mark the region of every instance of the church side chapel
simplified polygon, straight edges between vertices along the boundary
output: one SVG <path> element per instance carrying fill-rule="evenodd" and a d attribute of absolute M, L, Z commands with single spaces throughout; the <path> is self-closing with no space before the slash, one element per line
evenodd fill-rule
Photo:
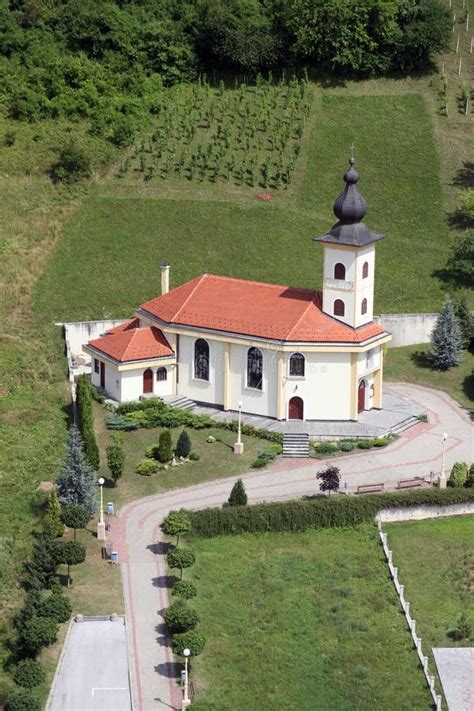
<path fill-rule="evenodd" d="M 302 289 L 209 274 L 203 274 L 169 291 L 169 264 L 161 264 L 161 295 L 137 307 L 134 317 L 86 345 L 84 349 L 91 357 L 91 380 L 116 402 L 126 402 L 148 396 L 180 396 L 227 411 L 237 410 L 239 401 L 244 413 L 284 420 L 357 420 L 360 411 L 382 408 L 384 345 L 392 338 L 373 318 L 375 265 L 375 244 L 384 236 L 370 231 L 363 220 L 369 206 L 356 187 L 359 177 L 351 155 L 349 168 L 344 175 L 345 188 L 333 206 L 338 221 L 327 234 L 313 238 L 323 246 L 323 291 Z"/>

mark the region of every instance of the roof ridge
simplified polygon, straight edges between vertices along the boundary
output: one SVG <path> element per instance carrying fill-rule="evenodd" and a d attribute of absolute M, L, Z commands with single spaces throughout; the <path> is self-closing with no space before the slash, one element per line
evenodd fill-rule
<path fill-rule="evenodd" d="M 210 275 L 207 274 L 203 274 L 198 277 L 198 281 L 181 306 L 178 310 L 172 317 L 171 321 L 177 319 L 179 315 L 201 284 L 204 279 Z"/>
<path fill-rule="evenodd" d="M 296 321 L 289 330 L 287 334 L 287 335 L 288 340 L 293 332 L 293 330 L 294 332 L 301 321 L 301 320 L 305 318 L 309 309 L 316 304 L 314 302 L 313 300 L 309 302 L 308 303 L 304 310 L 300 315 Z"/>
<path fill-rule="evenodd" d="M 320 290 L 316 289 L 307 288 L 301 287 L 296 287 L 286 284 L 278 284 L 259 280 L 247 279 L 238 277 L 221 275 L 213 274 L 205 274 L 201 276 L 206 276 L 225 281 L 231 281 L 242 282 L 252 284 L 256 284 L 268 287 L 286 289 L 291 289 L 297 291 L 313 293 L 319 293 Z"/>

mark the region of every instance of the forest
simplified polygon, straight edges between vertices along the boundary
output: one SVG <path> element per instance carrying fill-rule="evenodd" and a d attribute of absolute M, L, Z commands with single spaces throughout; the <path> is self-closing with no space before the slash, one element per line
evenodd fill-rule
<path fill-rule="evenodd" d="M 303 72 L 335 81 L 341 78 L 408 74 L 429 68 L 433 55 L 446 49 L 451 35 L 449 13 L 439 0 L 189 0 L 177 2 L 167 0 L 0 0 L 0 100 L 9 119 L 32 122 L 45 118 L 88 119 L 92 134 L 105 137 L 120 146 L 129 144 L 150 113 L 160 113 L 162 87 L 193 80 L 206 73 L 211 81 L 232 80 L 236 75 L 252 80 L 261 72 L 302 76 Z"/>

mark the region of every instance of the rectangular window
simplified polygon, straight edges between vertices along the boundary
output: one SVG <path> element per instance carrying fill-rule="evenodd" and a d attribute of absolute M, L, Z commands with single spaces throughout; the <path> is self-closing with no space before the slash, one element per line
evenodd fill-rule
<path fill-rule="evenodd" d="M 94 372 L 97 374 L 99 374 L 100 370 L 100 364 L 98 359 L 96 358 L 94 358 Z"/>

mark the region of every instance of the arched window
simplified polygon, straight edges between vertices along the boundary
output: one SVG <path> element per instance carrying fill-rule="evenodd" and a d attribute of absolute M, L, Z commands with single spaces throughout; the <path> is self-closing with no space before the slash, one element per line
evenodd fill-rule
<path fill-rule="evenodd" d="M 156 374 L 156 380 L 159 381 L 166 381 L 167 379 L 167 370 L 165 367 L 161 367 L 157 369 Z"/>
<path fill-rule="evenodd" d="M 262 351 L 257 348 L 253 347 L 248 350 L 247 359 L 247 387 L 262 390 L 263 359 Z"/>
<path fill-rule="evenodd" d="M 195 343 L 194 352 L 194 378 L 209 381 L 209 344 L 203 339 L 197 339 Z"/>
<path fill-rule="evenodd" d="M 362 301 L 361 306 L 361 314 L 364 315 L 367 313 L 367 300 L 365 297 Z"/>
<path fill-rule="evenodd" d="M 369 269 L 369 265 L 367 261 L 365 262 L 364 263 L 362 269 L 362 276 L 363 278 L 367 278 L 368 277 Z"/>
<path fill-rule="evenodd" d="M 339 280 L 345 280 L 346 274 L 346 269 L 343 263 L 337 263 L 334 268 L 334 279 Z"/>
<path fill-rule="evenodd" d="M 339 299 L 338 299 L 334 301 L 334 308 L 333 312 L 335 316 L 344 316 L 345 314 L 345 305 L 343 301 Z"/>
<path fill-rule="evenodd" d="M 290 362 L 289 375 L 297 377 L 304 377 L 305 373 L 305 360 L 304 356 L 300 353 L 293 353 L 290 358 Z"/>

